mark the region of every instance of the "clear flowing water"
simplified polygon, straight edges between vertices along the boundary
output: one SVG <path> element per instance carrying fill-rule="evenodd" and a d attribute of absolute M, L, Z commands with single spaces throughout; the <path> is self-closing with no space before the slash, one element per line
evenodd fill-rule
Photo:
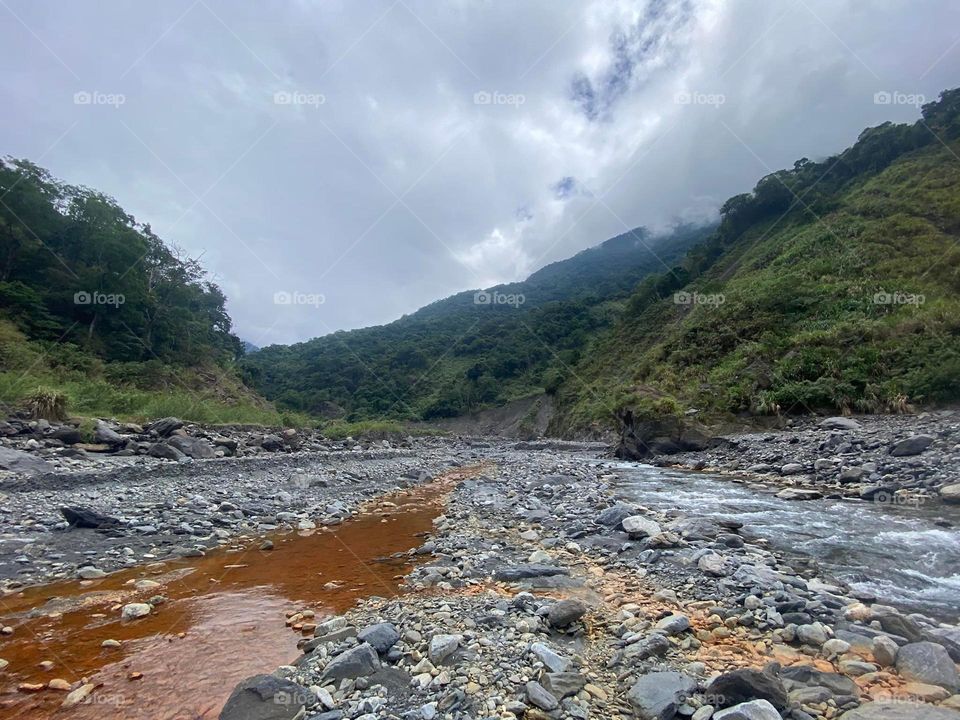
<path fill-rule="evenodd" d="M 824 574 L 846 581 L 855 589 L 876 593 L 878 601 L 952 622 L 960 619 L 960 507 L 933 502 L 894 505 L 842 500 L 787 501 L 776 498 L 772 492 L 750 487 L 720 476 L 623 463 L 613 465 L 622 480 L 618 489 L 623 498 L 658 510 L 716 518 L 730 518 L 744 522 L 745 529 L 768 541 L 772 549 L 816 558 Z"/>

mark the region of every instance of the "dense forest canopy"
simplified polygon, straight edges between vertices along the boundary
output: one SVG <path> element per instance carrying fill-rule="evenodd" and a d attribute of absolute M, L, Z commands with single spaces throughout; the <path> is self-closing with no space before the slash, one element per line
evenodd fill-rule
<path fill-rule="evenodd" d="M 31 339 L 73 344 L 105 361 L 159 361 L 174 365 L 233 360 L 243 353 L 239 339 L 233 335 L 222 291 L 208 279 L 199 263 L 169 249 L 148 225 L 139 223 L 110 197 L 85 187 L 65 184 L 31 162 L 9 158 L 0 163 L 0 307 Z"/>

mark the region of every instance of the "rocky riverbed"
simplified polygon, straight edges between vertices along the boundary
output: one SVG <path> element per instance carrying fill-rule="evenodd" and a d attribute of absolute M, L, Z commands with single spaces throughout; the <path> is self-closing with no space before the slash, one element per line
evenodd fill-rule
<path fill-rule="evenodd" d="M 435 533 L 419 551 L 430 558 L 407 578 L 409 594 L 368 600 L 344 615 L 326 619 L 302 645 L 303 654 L 291 665 L 241 683 L 222 712 L 222 720 L 307 717 L 316 720 L 347 718 L 615 718 L 721 720 L 832 720 L 960 719 L 960 631 L 933 618 L 903 613 L 870 595 L 858 593 L 805 567 L 791 566 L 738 521 L 699 517 L 696 508 L 656 511 L 618 501 L 616 472 L 563 453 L 518 453 L 494 446 L 486 454 L 497 464 L 481 477 L 463 482 L 450 496 L 446 513 L 435 521 Z"/>
<path fill-rule="evenodd" d="M 312 618 L 298 658 L 240 683 L 221 712 L 222 720 L 329 720 L 510 718 L 685 720 L 960 720 L 960 630 L 935 618 L 898 609 L 881 596 L 853 589 L 809 563 L 776 552 L 745 521 L 687 507 L 645 507 L 628 501 L 618 469 L 601 463 L 608 453 L 600 447 L 559 443 L 412 438 L 391 446 L 355 444 L 286 451 L 253 450 L 248 457 L 159 461 L 149 455 L 120 456 L 143 466 L 49 475 L 12 475 L 4 482 L 0 522 L 4 549 L 0 565 L 9 592 L 25 582 L 95 573 L 196 552 L 281 528 L 295 529 L 339 522 L 372 497 L 457 466 L 483 467 L 452 489 L 429 537 L 410 556 L 420 559 L 400 595 L 368 598 L 341 616 L 317 617 L 313 606 L 293 607 L 277 623 L 297 626 L 299 616 Z M 697 469 L 713 468 L 760 485 L 881 501 L 863 489 L 886 482 L 895 497 L 918 496 L 940 504 L 957 480 L 957 415 L 799 422 L 784 431 L 735 436 L 715 448 L 662 458 L 656 462 Z M 69 526 L 61 507 L 79 508 L 109 520 L 98 529 Z M 893 451 L 900 442 L 917 437 L 909 452 Z M 855 482 L 845 478 L 854 465 L 862 471 Z"/>

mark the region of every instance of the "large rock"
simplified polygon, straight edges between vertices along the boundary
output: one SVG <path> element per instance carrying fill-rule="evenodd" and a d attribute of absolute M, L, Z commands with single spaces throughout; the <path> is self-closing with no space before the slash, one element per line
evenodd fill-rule
<path fill-rule="evenodd" d="M 83 435 L 78 428 L 67 426 L 62 426 L 53 431 L 49 437 L 60 441 L 67 445 L 72 445 L 83 442 Z"/>
<path fill-rule="evenodd" d="M 743 703 L 730 708 L 718 711 L 713 716 L 713 720 L 781 720 L 781 715 L 773 705 L 765 700 L 756 700 Z"/>
<path fill-rule="evenodd" d="M 657 522 L 640 515 L 634 515 L 623 519 L 622 524 L 624 530 L 633 538 L 640 538 L 657 535 L 662 530 L 660 526 Z"/>
<path fill-rule="evenodd" d="M 214 449 L 211 445 L 204 440 L 188 436 L 180 435 L 172 435 L 166 442 L 167 445 L 176 449 L 185 455 L 195 459 L 207 459 L 216 457 Z"/>
<path fill-rule="evenodd" d="M 103 514 L 89 508 L 77 506 L 70 507 L 61 507 L 60 512 L 71 526 L 82 528 L 98 529 L 115 528 L 121 524 L 118 519 Z"/>
<path fill-rule="evenodd" d="M 147 452 L 152 457 L 177 461 L 184 459 L 186 455 L 176 448 L 164 442 L 159 442 L 150 446 Z"/>
<path fill-rule="evenodd" d="M 845 430 L 857 430 L 862 428 L 861 424 L 851 418 L 837 416 L 826 418 L 818 423 L 818 427 L 826 429 Z"/>
<path fill-rule="evenodd" d="M 787 691 L 780 679 L 768 673 L 753 669 L 739 669 L 719 676 L 712 681 L 708 689 L 709 695 L 723 698 L 722 705 L 727 707 L 753 700 L 760 699 L 765 700 L 779 710 L 785 710 L 789 704 L 789 699 Z"/>
<path fill-rule="evenodd" d="M 155 421 L 149 424 L 146 429 L 150 432 L 160 437 L 166 437 L 183 426 L 184 422 L 174 417 L 167 417 Z"/>
<path fill-rule="evenodd" d="M 636 513 L 636 507 L 625 503 L 618 503 L 603 510 L 597 517 L 597 522 L 602 525 L 615 528 L 619 527 L 624 519 L 633 515 Z"/>
<path fill-rule="evenodd" d="M 952 504 L 960 504 L 960 484 L 951 484 L 953 485 L 944 486 L 940 491 L 940 495 L 943 501 Z"/>
<path fill-rule="evenodd" d="M 646 419 L 635 416 L 631 410 L 625 410 L 618 415 L 621 427 L 620 441 L 615 451 L 616 457 L 629 460 L 640 460 L 663 454 L 671 454 L 689 451 L 700 451 L 729 444 L 725 439 L 710 436 L 702 429 L 683 422 L 675 416 L 664 416 L 653 419 Z"/>
<path fill-rule="evenodd" d="M 104 422 L 98 421 L 95 429 L 93 438 L 95 443 L 101 443 L 113 446 L 119 446 L 125 443 L 126 439 Z"/>
<path fill-rule="evenodd" d="M 571 661 L 553 650 L 542 642 L 535 642 L 530 647 L 530 652 L 550 671 L 554 673 L 563 673 L 570 667 Z"/>
<path fill-rule="evenodd" d="M 121 614 L 122 619 L 126 621 L 132 621 L 150 615 L 153 607 L 147 603 L 130 603 L 123 606 Z"/>
<path fill-rule="evenodd" d="M 328 664 L 324 670 L 321 679 L 323 684 L 332 681 L 338 681 L 346 679 L 354 679 L 371 675 L 380 668 L 380 662 L 376 650 L 368 644 L 364 643 L 345 651 L 334 657 Z"/>
<path fill-rule="evenodd" d="M 781 668 L 780 676 L 785 688 L 789 691 L 802 687 L 826 687 L 835 695 L 848 695 L 859 696 L 859 686 L 850 678 L 841 674 L 821 671 L 806 665 L 797 665 Z"/>
<path fill-rule="evenodd" d="M 938 644 L 925 641 L 906 645 L 900 648 L 896 660 L 896 668 L 901 677 L 907 680 L 922 683 L 937 685 L 955 693 L 960 689 L 960 679 L 957 669 L 945 648 Z"/>
<path fill-rule="evenodd" d="M 904 701 L 892 701 L 890 702 L 873 702 L 865 704 L 840 716 L 840 720 L 960 720 L 960 712 L 950 709 L 922 703 L 916 703 Z"/>
<path fill-rule="evenodd" d="M 822 493 L 816 490 L 803 488 L 786 488 L 777 493 L 776 497 L 780 499 L 795 501 L 817 500 L 823 498 Z"/>
<path fill-rule="evenodd" d="M 899 457 L 904 456 L 912 456 L 920 454 L 927 449 L 934 440 L 934 437 L 923 435 L 916 435 L 897 442 L 890 447 L 890 455 Z"/>
<path fill-rule="evenodd" d="M 577 621 L 586 613 L 588 608 L 582 601 L 575 599 L 564 599 L 550 606 L 547 617 L 551 625 L 558 628 L 565 628 Z"/>
<path fill-rule="evenodd" d="M 33 475 L 51 472 L 54 470 L 53 466 L 49 463 L 29 453 L 14 449 L 0 446 L 0 470 L 6 470 L 11 472 L 20 473 L 27 475 Z"/>
<path fill-rule="evenodd" d="M 462 635 L 450 634 L 436 634 L 431 638 L 428 652 L 429 658 L 435 665 L 439 665 L 449 658 L 459 647 L 462 639 Z"/>
<path fill-rule="evenodd" d="M 559 575 L 568 575 L 569 571 L 567 568 L 544 564 L 532 564 L 516 565 L 500 567 L 492 574 L 495 580 L 508 582 L 539 577 Z"/>
<path fill-rule="evenodd" d="M 536 681 L 528 681 L 525 687 L 528 698 L 531 704 L 545 711 L 553 711 L 559 707 L 559 702 L 557 698 Z"/>
<path fill-rule="evenodd" d="M 270 675 L 257 675 L 243 681 L 234 689 L 219 715 L 219 720 L 294 720 L 303 715 L 305 707 L 313 698 L 309 690 L 293 682 Z"/>
<path fill-rule="evenodd" d="M 383 654 L 390 650 L 399 639 L 400 635 L 396 627 L 391 623 L 384 622 L 376 624 L 365 628 L 356 635 L 361 642 L 366 642 L 375 649 L 378 653 Z"/>
<path fill-rule="evenodd" d="M 675 672 L 655 672 L 643 676 L 628 690 L 627 697 L 639 720 L 672 720 L 680 706 L 695 693 L 697 686 L 696 680 L 686 675 Z"/>

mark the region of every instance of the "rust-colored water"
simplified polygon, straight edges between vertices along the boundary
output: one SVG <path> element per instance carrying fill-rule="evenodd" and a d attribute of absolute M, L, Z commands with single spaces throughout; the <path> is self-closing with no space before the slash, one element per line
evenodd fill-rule
<path fill-rule="evenodd" d="M 68 720 L 170 720 L 215 718 L 234 685 L 249 675 L 269 671 L 298 657 L 297 640 L 312 633 L 287 626 L 287 614 L 304 610 L 313 611 L 317 619 L 346 609 L 362 597 L 397 594 L 400 579 L 413 566 L 410 557 L 383 559 L 418 546 L 440 512 L 448 484 L 475 472 L 474 468 L 454 472 L 423 487 L 385 497 L 368 511 L 334 528 L 270 536 L 275 549 L 261 552 L 262 537 L 195 559 L 186 559 L 124 570 L 95 581 L 72 581 L 30 588 L 0 600 L 1 624 L 13 626 L 14 634 L 0 638 L 0 657 L 10 663 L 0 674 L 0 718 L 62 718 Z M 46 684 L 55 677 L 77 686 L 83 679 L 100 685 L 85 702 L 69 709 L 60 707 L 68 692 L 46 688 L 32 693 L 22 688 L 22 683 Z M 169 598 L 148 617 L 127 623 L 120 620 L 120 605 L 162 594 Z M 139 590 L 133 584 L 143 578 L 159 582 L 162 586 Z M 101 648 L 105 639 L 121 641 L 120 649 Z M 53 664 L 49 670 L 40 667 L 45 660 Z"/>

